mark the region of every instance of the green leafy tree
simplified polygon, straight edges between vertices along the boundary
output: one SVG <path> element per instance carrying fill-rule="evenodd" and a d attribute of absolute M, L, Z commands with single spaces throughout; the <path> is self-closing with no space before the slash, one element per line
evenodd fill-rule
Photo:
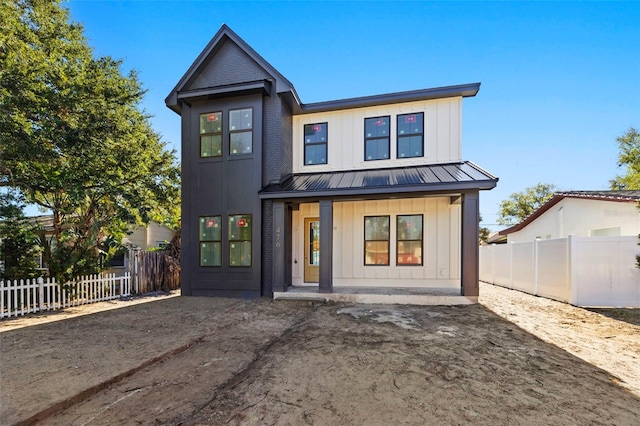
<path fill-rule="evenodd" d="M 39 273 L 37 269 L 36 257 L 39 253 L 38 239 L 33 227 L 25 218 L 23 214 L 24 205 L 19 194 L 12 192 L 0 193 L 0 261 L 3 265 L 0 269 L 0 280 L 7 279 L 24 279 L 36 277 Z"/>
<path fill-rule="evenodd" d="M 489 228 L 483 227 L 479 227 L 479 243 L 480 245 L 487 244 L 488 242 L 489 236 L 491 232 Z M 479 217 L 479 222 L 482 222 L 482 216 Z"/>
<path fill-rule="evenodd" d="M 0 185 L 19 191 L 28 201 L 53 214 L 52 236 L 45 238 L 44 229 L 39 230 L 44 258 L 52 275 L 64 282 L 79 275 L 98 271 L 106 235 L 117 239 L 124 236 L 129 225 L 146 223 L 150 220 L 176 224 L 179 213 L 179 171 L 175 155 L 152 129 L 147 115 L 139 108 L 144 92 L 134 70 L 124 76 L 120 70 L 121 62 L 108 57 L 94 58 L 80 25 L 69 21 L 68 11 L 56 0 L 0 0 Z"/>
<path fill-rule="evenodd" d="M 611 190 L 640 190 L 640 133 L 637 129 L 630 127 L 627 132 L 620 136 L 616 139 L 619 149 L 618 166 L 625 169 L 624 175 L 616 176 L 610 183 Z M 636 255 L 636 267 L 640 269 L 640 255 Z M 637 207 L 640 209 L 640 202 Z"/>
<path fill-rule="evenodd" d="M 557 189 L 555 185 L 539 183 L 532 187 L 528 187 L 522 192 L 518 192 L 511 194 L 509 198 L 501 202 L 497 218 L 497 222 L 502 225 L 512 225 L 520 222 L 535 211 L 539 207 L 552 197 L 554 193 Z"/>
<path fill-rule="evenodd" d="M 625 169 L 625 173 L 617 177 L 610 181 L 611 190 L 640 190 L 640 133 L 636 128 L 630 127 L 627 132 L 616 139 L 619 149 L 618 166 Z"/>

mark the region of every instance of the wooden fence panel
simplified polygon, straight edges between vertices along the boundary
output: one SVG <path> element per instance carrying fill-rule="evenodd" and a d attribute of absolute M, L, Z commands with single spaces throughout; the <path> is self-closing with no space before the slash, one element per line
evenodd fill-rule
<path fill-rule="evenodd" d="M 168 291 L 180 288 L 180 265 L 178 260 L 170 254 L 165 251 L 154 251 L 148 252 L 140 251 L 136 253 L 138 291 L 142 294 L 157 291 Z"/>

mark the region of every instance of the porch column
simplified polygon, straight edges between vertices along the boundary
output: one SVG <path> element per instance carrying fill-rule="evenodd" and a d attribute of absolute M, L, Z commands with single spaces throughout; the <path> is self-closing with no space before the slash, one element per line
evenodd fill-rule
<path fill-rule="evenodd" d="M 479 294 L 479 244 L 478 240 L 479 230 L 479 192 L 475 191 L 462 194 L 461 221 L 461 294 L 464 296 L 477 297 Z"/>
<path fill-rule="evenodd" d="M 286 255 L 285 250 L 286 246 L 285 241 L 291 237 L 289 231 L 286 226 L 286 206 L 284 202 L 273 200 L 273 211 L 273 292 L 283 292 L 287 291 L 286 269 Z"/>
<path fill-rule="evenodd" d="M 333 289 L 332 274 L 333 242 L 333 209 L 332 200 L 321 200 L 319 204 L 320 228 L 320 249 L 319 282 L 319 293 L 332 293 Z"/>

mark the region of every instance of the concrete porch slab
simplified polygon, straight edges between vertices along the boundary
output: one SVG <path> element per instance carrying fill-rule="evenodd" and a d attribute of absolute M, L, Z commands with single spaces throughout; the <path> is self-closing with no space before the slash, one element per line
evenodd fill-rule
<path fill-rule="evenodd" d="M 287 292 L 274 292 L 274 300 L 299 300 L 307 301 L 357 303 L 370 304 L 432 305 L 463 305 L 474 304 L 478 302 L 478 297 L 460 296 L 460 289 L 442 288 L 414 288 L 342 287 L 334 287 L 333 293 L 319 293 L 319 286 L 294 286 L 289 288 Z"/>

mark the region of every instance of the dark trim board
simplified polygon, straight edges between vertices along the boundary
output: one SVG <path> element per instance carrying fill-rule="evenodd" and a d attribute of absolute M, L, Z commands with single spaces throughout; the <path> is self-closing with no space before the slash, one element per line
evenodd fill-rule
<path fill-rule="evenodd" d="M 208 88 L 191 90 L 177 93 L 177 100 L 187 102 L 189 103 L 214 99 L 219 99 L 227 97 L 233 97 L 257 94 L 261 94 L 267 96 L 271 96 L 271 81 L 267 80 L 263 80 L 261 81 Z"/>

